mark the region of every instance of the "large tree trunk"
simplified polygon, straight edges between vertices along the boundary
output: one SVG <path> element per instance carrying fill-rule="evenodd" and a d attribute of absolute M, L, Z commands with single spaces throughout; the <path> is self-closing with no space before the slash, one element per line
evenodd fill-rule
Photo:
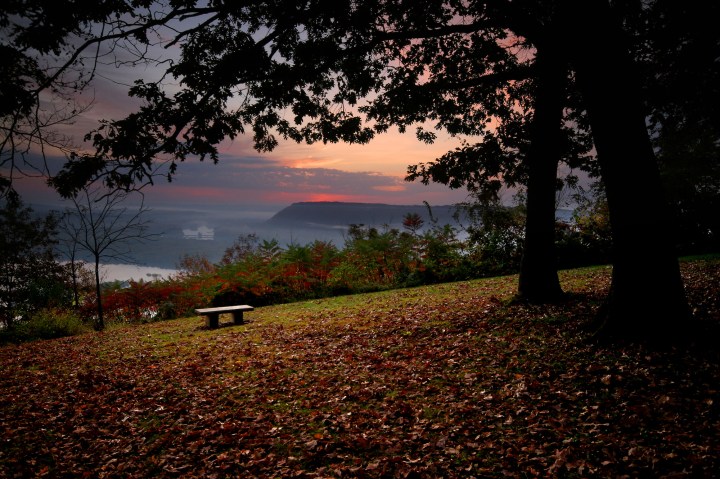
<path fill-rule="evenodd" d="M 557 169 L 561 152 L 560 139 L 567 72 L 558 47 L 559 43 L 552 39 L 553 33 L 549 31 L 549 36 L 545 42 L 538 42 L 536 59 L 537 83 L 533 122 L 531 126 L 531 145 L 526 159 L 529 170 L 527 189 L 527 212 L 524 248 L 519 277 L 518 298 L 534 302 L 551 302 L 562 296 L 562 290 L 558 279 L 555 246 L 555 224 Z"/>
<path fill-rule="evenodd" d="M 572 59 L 588 113 L 603 180 L 606 189 L 613 237 L 613 268 L 611 289 L 604 315 L 604 331 L 610 334 L 643 338 L 673 334 L 681 329 L 689 313 L 672 239 L 674 230 L 669 221 L 670 217 L 661 189 L 659 171 L 646 126 L 638 79 L 634 71 L 620 23 L 613 16 L 607 0 L 590 0 L 574 4 L 571 39 L 576 46 Z"/>

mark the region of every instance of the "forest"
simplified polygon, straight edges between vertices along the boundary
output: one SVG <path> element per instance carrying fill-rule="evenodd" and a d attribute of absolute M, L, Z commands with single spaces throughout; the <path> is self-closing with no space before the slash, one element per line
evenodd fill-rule
<path fill-rule="evenodd" d="M 713 477 L 718 469 L 718 397 L 720 133 L 720 3 L 586 0 L 482 2 L 460 0 L 62 1 L 6 1 L 0 11 L 0 313 L 2 320 L 0 395 L 0 476 L 197 477 Z M 121 258 L 150 235 L 139 198 L 160 181 L 171 181 L 187 161 L 221 162 L 226 142 L 246 141 L 262 156 L 284 143 L 364 145 L 392 130 L 413 132 L 419 142 L 431 144 L 442 134 L 457 140 L 457 146 L 439 157 L 408 166 L 405 180 L 468 190 L 467 212 L 476 219 L 463 230 L 406 216 L 401 229 L 349 225 L 346 244 L 285 244 L 250 234 L 238 237 L 217 265 L 198 255 L 179 258 L 182 273 L 172 280 L 114 288 L 101 284 L 98 266 L 103 258 Z M 131 111 L 106 118 L 88 116 L 93 86 L 111 65 Z M 15 187 L 26 178 L 40 179 L 73 205 L 60 215 L 35 216 Z M 257 306 L 245 325 L 207 330 L 192 313 L 193 307 L 240 303 Z M 573 222 L 556 222 L 559 198 L 569 192 L 577 201 Z M 81 123 L 87 129 L 82 142 L 64 135 L 61 127 Z M 522 193 L 516 205 L 500 204 L 499 191 L 509 187 Z M 80 248 L 95 258 L 88 268 L 71 259 Z M 58 262 L 59 247 L 72 261 Z"/>
<path fill-rule="evenodd" d="M 107 283 L 101 284 L 103 323 L 134 324 L 192 315 L 198 307 L 243 304 L 260 306 L 327 297 L 393 289 L 517 273 L 521 264 L 525 214 L 524 205 L 506 206 L 498 203 L 491 206 L 466 205 L 458 208 L 463 214 L 463 224 L 442 224 L 430 220 L 427 225 L 418 213 L 407 213 L 402 220 L 402 230 L 388 226 L 379 228 L 356 224 L 348 225 L 344 244 L 339 247 L 332 242 L 317 240 L 311 243 L 282 245 L 276 240 L 262 239 L 253 233 L 240 236 L 226 248 L 221 260 L 214 264 L 203 254 L 187 254 L 177 259 L 178 274 L 170 278 Z M 81 233 L 75 228 L 58 231 L 59 218 L 52 213 L 38 219 L 29 207 L 3 209 L 0 224 L 4 232 L 7 270 L 14 269 L 9 265 L 24 265 L 5 278 L 4 299 L 15 308 L 6 308 L 4 335 L 8 338 L 61 335 L 81 330 L 98 322 L 98 297 L 91 264 L 81 260 L 61 261 L 62 252 L 80 248 L 73 236 Z M 600 203 L 589 202 L 569 221 L 557 221 L 559 264 L 564 268 L 607 263 L 610 257 L 610 236 L 606 208 Z M 46 278 L 36 274 L 40 267 L 47 271 Z"/>
<path fill-rule="evenodd" d="M 606 202 L 612 249 L 613 283 L 603 315 L 604 331 L 610 336 L 644 338 L 674 335 L 691 317 L 677 262 L 678 253 L 717 251 L 718 148 L 717 129 L 718 41 L 713 35 L 717 6 L 676 5 L 661 0 L 617 5 L 597 0 L 579 6 L 573 2 L 517 2 L 489 5 L 466 2 L 379 0 L 371 2 L 273 1 L 230 6 L 221 1 L 200 4 L 189 0 L 162 2 L 81 2 L 63 9 L 40 2 L 10 4 L 0 14 L 4 59 L 1 79 L 3 135 L 0 150 L 2 196 L 8 204 L 20 201 L 13 181 L 24 176 L 39 176 L 72 202 L 91 233 L 83 243 L 96 259 L 95 298 L 101 297 L 97 266 L 103 254 L 119 255 L 123 240 L 144 238 L 148 231 L 138 212 L 128 224 L 120 225 L 111 212 L 123 199 L 175 174 L 187 158 L 219 162 L 218 146 L 224 141 L 246 136 L 260 153 L 273 150 L 280 142 L 363 144 L 393 128 L 415 130 L 418 141 L 433 143 L 439 130 L 458 138 L 458 147 L 433 161 L 408 166 L 407 180 L 464 188 L 480 205 L 491 209 L 503 185 L 525 190 L 525 207 L 517 298 L 537 303 L 552 302 L 564 296 L 557 278 L 558 260 L 555 215 L 559 190 L 581 187 L 579 173 L 592 179 L 596 200 Z M 163 72 L 160 79 L 136 78 L 126 93 L 138 107 L 123 119 L 101 119 L 79 145 L 56 129 L 73 122 L 91 107 L 77 100 L 112 57 L 117 68 L 144 66 Z M 50 169 L 51 152 L 60 152 L 65 158 L 61 170 Z M 97 329 L 103 329 L 101 300 L 98 304 Z"/>

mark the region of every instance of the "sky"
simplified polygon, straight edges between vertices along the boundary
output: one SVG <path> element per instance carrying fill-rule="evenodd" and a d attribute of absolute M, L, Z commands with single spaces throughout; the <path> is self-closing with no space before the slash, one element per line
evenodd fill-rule
<path fill-rule="evenodd" d="M 281 139 L 278 147 L 270 153 L 259 153 L 252 148 L 251 138 L 240 136 L 219 146 L 220 160 L 218 164 L 191 159 L 179 165 L 177 174 L 171 184 L 162 179 L 145 191 L 146 203 L 151 207 L 171 204 L 252 206 L 261 204 L 277 211 L 297 201 L 336 201 L 395 204 L 421 204 L 424 200 L 432 205 L 451 204 L 466 200 L 466 190 L 451 190 L 443 185 L 404 181 L 408 165 L 432 161 L 449 150 L 460 146 L 460 140 L 438 131 L 438 139 L 432 146 L 418 141 L 412 131 L 404 134 L 392 130 L 364 145 L 334 144 L 299 144 Z M 84 95 L 84 101 L 93 103 L 92 108 L 81 115 L 73 124 L 60 128 L 61 133 L 71 136 L 76 144 L 81 143 L 85 134 L 97 126 L 99 119 L 121 119 L 139 104 L 127 95 L 128 86 L 139 76 L 152 78 L 153 72 L 124 69 L 106 65 Z M 59 202 L 59 197 L 45 186 L 41 179 L 26 178 L 15 183 L 28 204 Z"/>
<path fill-rule="evenodd" d="M 453 191 L 443 185 L 423 185 L 419 182 L 404 182 L 408 165 L 433 160 L 456 145 L 450 141 L 428 146 L 417 141 L 413 135 L 394 132 L 382 135 L 365 145 L 331 144 L 298 144 L 292 141 L 282 142 L 273 152 L 260 154 L 254 150 L 245 138 L 221 146 L 219 164 L 194 160 L 180 165 L 177 176 L 171 184 L 158 184 L 150 194 L 164 200 L 171 198 L 184 198 L 203 203 L 254 202 L 285 205 L 302 201 L 335 201 L 401 204 L 419 204 L 425 201 L 435 205 L 455 203 L 466 198 L 466 191 Z"/>
<path fill-rule="evenodd" d="M 433 205 L 453 204 L 467 199 L 465 190 L 451 190 L 443 185 L 404 181 L 407 166 L 414 163 L 431 161 L 454 146 L 452 142 L 428 146 L 420 143 L 411 134 L 388 133 L 365 145 L 332 144 L 328 145 L 308 145 L 282 142 L 274 152 L 261 154 L 253 150 L 243 139 L 221 147 L 220 161 L 216 164 L 190 159 L 180 164 L 172 182 L 160 177 L 154 185 L 144 190 L 146 202 L 150 207 L 170 205 L 235 205 L 239 206 L 266 205 L 277 210 L 292 203 L 306 201 L 335 201 L 398 204 L 421 204 L 424 200 Z M 51 203 L 59 201 L 59 197 L 38 178 L 25 178 L 17 181 L 16 186 L 28 203 Z"/>

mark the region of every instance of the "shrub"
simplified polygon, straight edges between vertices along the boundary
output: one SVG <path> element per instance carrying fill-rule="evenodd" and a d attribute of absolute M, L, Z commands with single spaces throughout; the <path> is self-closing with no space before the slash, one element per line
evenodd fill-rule
<path fill-rule="evenodd" d="M 556 224 L 556 242 L 559 259 L 558 264 L 559 268 L 570 268 L 593 264 L 605 264 L 611 261 L 612 238 L 607 201 L 603 192 L 596 189 L 594 196 L 578 198 L 578 206 L 575 210 L 570 224 L 560 223 Z"/>
<path fill-rule="evenodd" d="M 158 307 L 158 311 L 157 318 L 163 320 L 176 318 L 178 315 L 175 303 L 171 301 L 166 301 L 161 303 Z"/>
<path fill-rule="evenodd" d="M 28 341 L 38 339 L 49 339 L 76 335 L 88 331 L 89 327 L 83 323 L 79 316 L 74 311 L 59 309 L 42 309 L 34 314 L 29 320 L 18 323 L 14 329 L 3 332 L 3 336 L 6 341 Z"/>

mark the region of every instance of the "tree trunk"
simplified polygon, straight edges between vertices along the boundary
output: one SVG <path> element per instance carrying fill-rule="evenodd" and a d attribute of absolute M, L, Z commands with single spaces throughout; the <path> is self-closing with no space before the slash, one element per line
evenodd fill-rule
<path fill-rule="evenodd" d="M 103 311 L 101 293 L 100 271 L 99 264 L 100 260 L 99 256 L 95 256 L 95 276 L 96 290 L 97 312 L 97 318 L 95 324 L 95 328 L 98 332 L 104 330 L 105 325 L 104 324 Z"/>
<path fill-rule="evenodd" d="M 634 72 L 621 25 L 613 16 L 608 1 L 592 0 L 575 4 L 572 36 L 576 48 L 573 52 L 573 63 L 588 113 L 608 202 L 613 239 L 613 268 L 611 289 L 604 317 L 603 331 L 609 334 L 639 338 L 671 335 L 681 330 L 684 320 L 690 316 L 672 240 L 673 229 L 661 188 L 659 171 L 646 126 L 638 79 Z"/>
<path fill-rule="evenodd" d="M 72 285 L 73 299 L 73 305 L 74 309 L 79 309 L 79 290 L 77 274 L 78 274 L 78 266 L 74 256 L 71 256 L 70 260 L 71 272 Z"/>
<path fill-rule="evenodd" d="M 565 65 L 556 42 L 549 37 L 546 42 L 538 42 L 536 55 L 537 81 L 536 97 L 531 130 L 531 145 L 526 159 L 529 169 L 529 175 L 527 187 L 527 211 L 524 246 L 519 278 L 518 298 L 535 302 L 552 302 L 563 295 L 557 273 L 555 242 L 555 224 L 557 169 L 560 156 L 560 136 L 567 75 Z"/>

